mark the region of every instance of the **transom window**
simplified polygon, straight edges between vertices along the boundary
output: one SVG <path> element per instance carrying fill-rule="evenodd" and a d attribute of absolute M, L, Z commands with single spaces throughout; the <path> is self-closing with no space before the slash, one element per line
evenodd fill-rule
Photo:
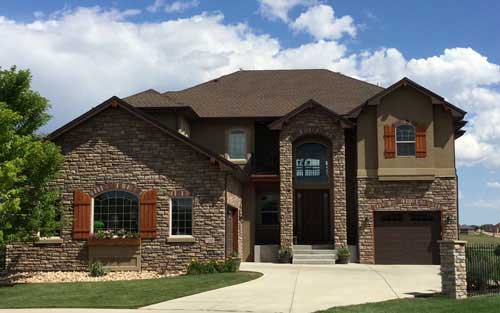
<path fill-rule="evenodd" d="M 416 149 L 415 140 L 415 127 L 411 125 L 407 124 L 403 124 L 396 127 L 396 150 L 398 156 L 415 156 Z"/>
<path fill-rule="evenodd" d="M 103 193 L 94 198 L 94 233 L 99 229 L 116 231 L 123 230 L 130 232 L 138 232 L 138 216 L 139 204 L 138 197 L 128 192 L 116 190 Z"/>
<path fill-rule="evenodd" d="M 302 181 L 314 181 L 323 182 L 328 180 L 328 171 L 327 148 L 325 145 L 317 143 L 306 143 L 296 147 L 295 170 L 295 175 L 297 180 Z"/>
<path fill-rule="evenodd" d="M 192 210 L 193 202 L 192 198 L 172 198 L 171 202 L 172 204 L 172 216 L 171 235 L 192 235 Z"/>
<path fill-rule="evenodd" d="M 246 134 L 244 130 L 236 129 L 230 131 L 228 141 L 228 154 L 231 159 L 246 159 Z"/>
<path fill-rule="evenodd" d="M 279 225 L 279 193 L 264 193 L 259 196 L 258 203 L 260 214 L 260 223 L 263 225 Z"/>

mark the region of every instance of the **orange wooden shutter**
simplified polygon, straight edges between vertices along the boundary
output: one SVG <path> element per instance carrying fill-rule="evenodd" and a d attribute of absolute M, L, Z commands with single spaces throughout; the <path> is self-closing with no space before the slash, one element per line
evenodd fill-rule
<path fill-rule="evenodd" d="M 395 129 L 396 128 L 391 125 L 384 125 L 384 132 L 385 152 L 385 158 L 394 158 L 395 156 Z"/>
<path fill-rule="evenodd" d="M 426 128 L 421 126 L 417 126 L 419 127 L 416 127 L 416 157 L 418 158 L 422 158 L 426 157 Z"/>
<path fill-rule="evenodd" d="M 157 200 L 157 191 L 153 189 L 145 192 L 141 195 L 140 202 L 140 229 L 141 238 L 156 238 L 156 222 Z"/>
<path fill-rule="evenodd" d="M 91 197 L 86 193 L 80 190 L 74 190 L 74 216 L 73 239 L 87 239 L 89 236 L 91 228 Z"/>

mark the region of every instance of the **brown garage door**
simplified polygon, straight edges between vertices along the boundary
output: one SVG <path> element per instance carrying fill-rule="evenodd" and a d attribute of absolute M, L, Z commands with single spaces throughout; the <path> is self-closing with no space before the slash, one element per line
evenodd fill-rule
<path fill-rule="evenodd" d="M 437 242 L 440 238 L 441 227 L 440 216 L 440 212 L 375 212 L 375 262 L 378 264 L 439 264 L 439 251 Z"/>

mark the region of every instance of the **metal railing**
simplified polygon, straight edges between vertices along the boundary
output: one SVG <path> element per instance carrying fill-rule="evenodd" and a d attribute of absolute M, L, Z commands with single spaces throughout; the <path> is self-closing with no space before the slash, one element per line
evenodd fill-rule
<path fill-rule="evenodd" d="M 500 294 L 500 245 L 494 244 L 466 244 L 466 257 L 467 289 L 469 296 L 491 294 Z"/>

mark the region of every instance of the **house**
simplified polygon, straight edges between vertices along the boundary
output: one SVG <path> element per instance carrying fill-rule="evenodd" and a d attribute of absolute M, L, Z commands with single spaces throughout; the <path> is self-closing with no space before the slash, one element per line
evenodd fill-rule
<path fill-rule="evenodd" d="M 475 231 L 479 228 L 472 225 L 460 225 L 460 234 L 468 235 L 471 234 L 475 233 Z"/>
<path fill-rule="evenodd" d="M 454 140 L 463 134 L 465 112 L 431 91 L 405 77 L 386 89 L 329 70 L 288 70 L 238 71 L 180 91 L 161 93 L 151 89 L 122 99 L 113 97 L 50 134 L 47 138 L 60 145 L 66 158 L 60 178 L 55 182 L 62 190 L 65 226 L 58 238 L 42 238 L 33 244 L 12 244 L 7 247 L 7 262 L 12 270 L 85 270 L 89 260 L 99 259 L 113 267 L 171 272 L 182 270 L 194 257 L 200 260 L 221 259 L 236 251 L 248 262 L 278 255 L 278 247 L 294 249 L 294 260 L 315 263 L 311 248 L 332 250 L 347 246 L 357 255 L 360 263 L 439 264 L 438 239 L 458 239 L 457 197 Z M 99 244 L 92 236 L 101 227 L 116 231 L 139 232 L 141 239 L 123 244 Z"/>

